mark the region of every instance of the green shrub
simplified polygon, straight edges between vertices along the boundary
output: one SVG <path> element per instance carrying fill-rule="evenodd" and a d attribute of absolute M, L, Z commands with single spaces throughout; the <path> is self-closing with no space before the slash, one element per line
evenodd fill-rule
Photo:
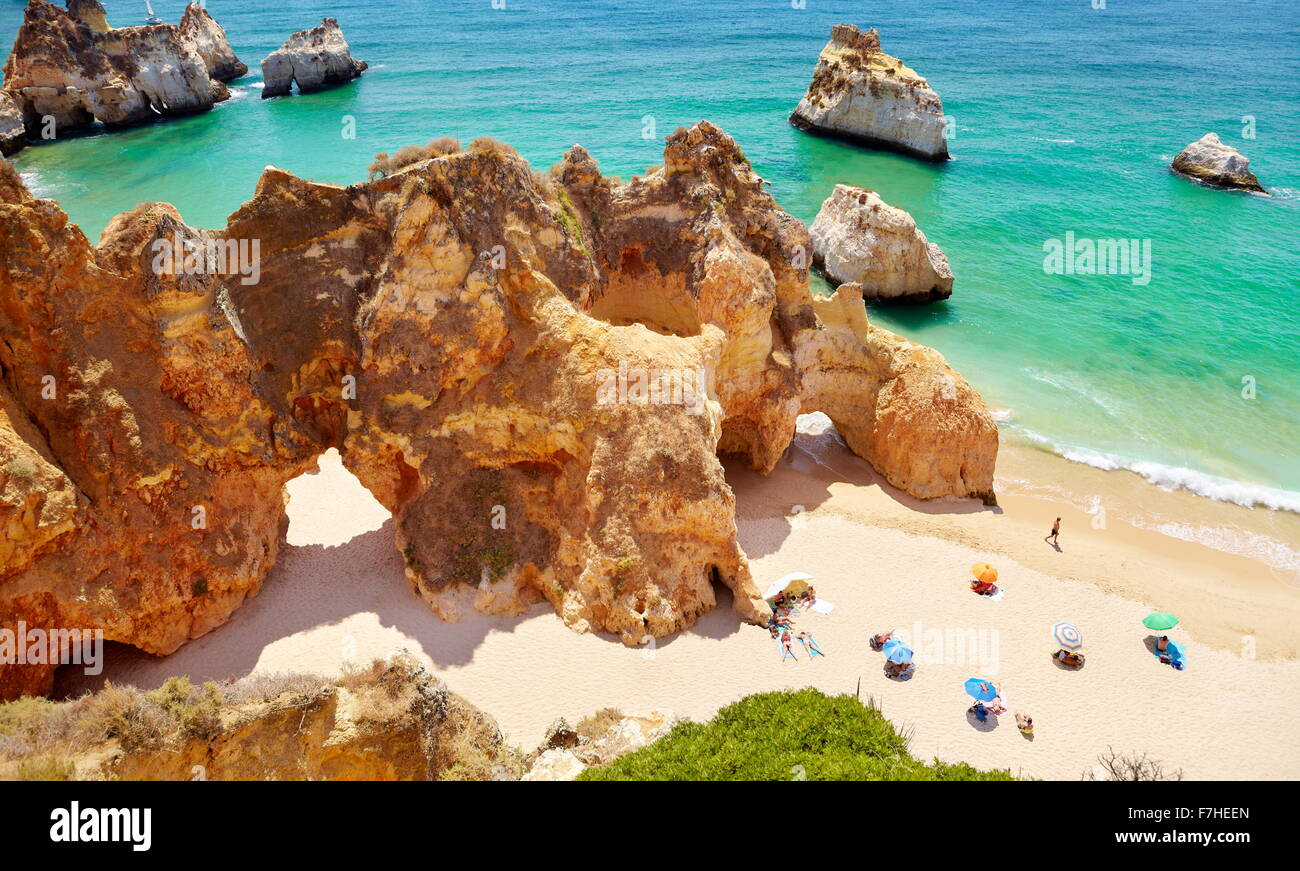
<path fill-rule="evenodd" d="M 1013 780 L 1009 770 L 980 771 L 966 764 L 924 763 L 910 756 L 906 741 L 878 711 L 847 695 L 827 696 L 812 688 L 795 691 L 771 692 L 749 696 L 722 709 L 712 720 L 704 724 L 688 722 L 677 725 L 667 736 L 608 765 L 586 770 L 578 778 L 583 780 Z"/>

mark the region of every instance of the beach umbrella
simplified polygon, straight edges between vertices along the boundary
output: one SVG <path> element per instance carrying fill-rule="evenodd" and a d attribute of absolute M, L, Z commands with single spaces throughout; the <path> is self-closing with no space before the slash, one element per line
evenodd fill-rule
<path fill-rule="evenodd" d="M 1171 629 L 1177 625 L 1179 621 L 1175 615 L 1165 612 L 1154 612 L 1141 621 L 1146 628 L 1157 631 L 1162 631 Z"/>
<path fill-rule="evenodd" d="M 979 701 L 990 701 L 998 696 L 998 691 L 991 681 L 975 678 L 970 678 L 965 683 L 965 687 L 967 694 Z"/>
<path fill-rule="evenodd" d="M 984 583 L 993 583 L 997 581 L 998 577 L 998 571 L 988 563 L 976 563 L 971 569 L 974 576 L 980 581 Z"/>
<path fill-rule="evenodd" d="M 1078 650 L 1084 645 L 1080 630 L 1072 624 L 1062 621 L 1053 626 L 1053 636 L 1059 645 L 1066 650 Z"/>
<path fill-rule="evenodd" d="M 763 598 L 769 599 L 774 597 L 779 593 L 788 589 L 797 582 L 804 582 L 803 590 L 807 587 L 806 582 L 814 580 L 814 576 L 804 572 L 791 572 L 774 581 L 767 589 Z"/>
<path fill-rule="evenodd" d="M 913 656 L 913 651 L 900 641 L 892 639 L 885 643 L 882 650 L 887 660 L 896 664 L 902 664 L 911 663 Z"/>

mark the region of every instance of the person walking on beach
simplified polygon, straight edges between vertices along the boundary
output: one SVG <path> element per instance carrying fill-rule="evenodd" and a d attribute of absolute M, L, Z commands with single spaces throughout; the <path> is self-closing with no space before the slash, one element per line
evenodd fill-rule
<path fill-rule="evenodd" d="M 1057 517 L 1053 525 L 1050 534 L 1045 539 L 1055 545 L 1058 543 L 1057 541 L 1059 534 L 1061 518 Z"/>

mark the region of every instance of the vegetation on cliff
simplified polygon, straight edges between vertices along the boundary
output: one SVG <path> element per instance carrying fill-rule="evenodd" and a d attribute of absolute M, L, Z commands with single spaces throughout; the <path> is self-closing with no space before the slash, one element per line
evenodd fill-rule
<path fill-rule="evenodd" d="M 622 780 L 1015 780 L 1008 770 L 982 771 L 964 763 L 922 762 L 908 753 L 908 737 L 899 734 L 878 709 L 848 695 L 828 696 L 813 688 L 750 695 L 724 708 L 708 723 L 681 722 L 665 737 L 606 766 L 585 770 L 577 779 L 589 781 Z"/>
<path fill-rule="evenodd" d="M 349 671 L 335 680 L 308 674 L 253 675 L 237 681 L 196 685 L 184 677 L 173 677 L 153 691 L 109 684 L 103 690 L 64 703 L 29 697 L 0 705 L 0 779 L 35 780 L 290 780 L 461 780 L 518 779 L 524 763 L 520 752 L 506 745 L 494 720 L 449 691 L 411 658 L 400 655 Z"/>

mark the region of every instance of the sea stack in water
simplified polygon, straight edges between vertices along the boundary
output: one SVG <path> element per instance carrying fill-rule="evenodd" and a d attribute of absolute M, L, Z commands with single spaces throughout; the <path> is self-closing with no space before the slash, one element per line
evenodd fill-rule
<path fill-rule="evenodd" d="M 854 25 L 837 25 L 832 28 L 832 39 L 821 52 L 809 89 L 789 119 L 794 126 L 812 132 L 853 140 L 875 147 L 937 161 L 949 159 L 944 114 L 940 97 L 917 72 L 882 51 L 876 29 L 862 33 Z"/>
<path fill-rule="evenodd" d="M 191 2 L 186 7 L 179 26 L 179 31 L 183 39 L 190 43 L 203 60 L 211 78 L 225 83 L 247 74 L 249 68 L 236 57 L 228 41 L 224 30 L 199 3 Z"/>
<path fill-rule="evenodd" d="M 336 18 L 325 18 L 320 26 L 292 34 L 282 47 L 268 55 L 261 63 L 264 81 L 262 97 L 266 98 L 290 94 L 295 80 L 300 94 L 346 83 L 360 76 L 367 67 L 367 63 L 353 59 Z"/>
<path fill-rule="evenodd" d="M 1249 169 L 1249 160 L 1236 149 L 1222 143 L 1216 133 L 1210 132 L 1188 146 L 1176 156 L 1170 167 L 1176 173 L 1211 186 L 1256 192 L 1267 193 L 1256 177 Z"/>
<path fill-rule="evenodd" d="M 168 116 L 205 111 L 229 96 L 224 81 L 242 73 L 244 68 L 233 55 L 220 27 L 195 4 L 190 4 L 181 27 L 167 24 L 110 28 L 99 0 L 68 0 L 67 12 L 43 0 L 31 0 L 4 70 L 4 90 L 22 114 L 28 136 L 56 136 L 85 129 L 99 122 L 109 127 L 123 126 Z M 214 58 L 212 67 L 204 59 Z"/>
<path fill-rule="evenodd" d="M 835 285 L 856 282 L 867 299 L 927 302 L 948 298 L 952 294 L 953 276 L 946 257 L 937 245 L 930 243 L 907 211 L 886 204 L 873 190 L 839 184 L 824 202 L 810 229 L 815 263 Z"/>
<path fill-rule="evenodd" d="M 729 587 L 740 619 L 762 625 L 770 615 L 738 540 L 735 499 L 718 454 L 731 454 L 766 474 L 790 445 L 799 413 L 824 409 L 855 450 L 894 484 L 919 497 L 991 498 L 998 429 L 977 393 L 934 352 L 867 326 L 861 296 L 842 289 L 834 307 L 813 300 L 807 267 L 792 255 L 810 246 L 807 228 L 779 208 L 732 138 L 703 121 L 667 137 L 662 165 L 626 184 L 604 177 L 587 151 L 574 146 L 550 175 L 535 173 L 514 150 L 491 139 L 432 155 L 353 187 L 315 183 L 268 167 L 251 198 L 219 231 L 192 230 L 168 204 L 146 203 L 114 219 L 94 246 L 54 203 L 32 197 L 8 162 L 0 161 L 0 600 L 0 632 L 52 626 L 104 631 L 104 637 L 162 655 L 220 625 L 261 583 L 276 559 L 284 510 L 282 487 L 330 448 L 393 515 L 392 532 L 411 588 L 448 621 L 468 610 L 516 615 L 545 600 L 573 630 L 614 632 L 632 646 L 684 629 L 717 604 L 716 584 Z M 47 657 L 0 669 L 0 698 L 47 690 L 53 669 Z M 194 273 L 182 251 L 223 251 Z"/>

